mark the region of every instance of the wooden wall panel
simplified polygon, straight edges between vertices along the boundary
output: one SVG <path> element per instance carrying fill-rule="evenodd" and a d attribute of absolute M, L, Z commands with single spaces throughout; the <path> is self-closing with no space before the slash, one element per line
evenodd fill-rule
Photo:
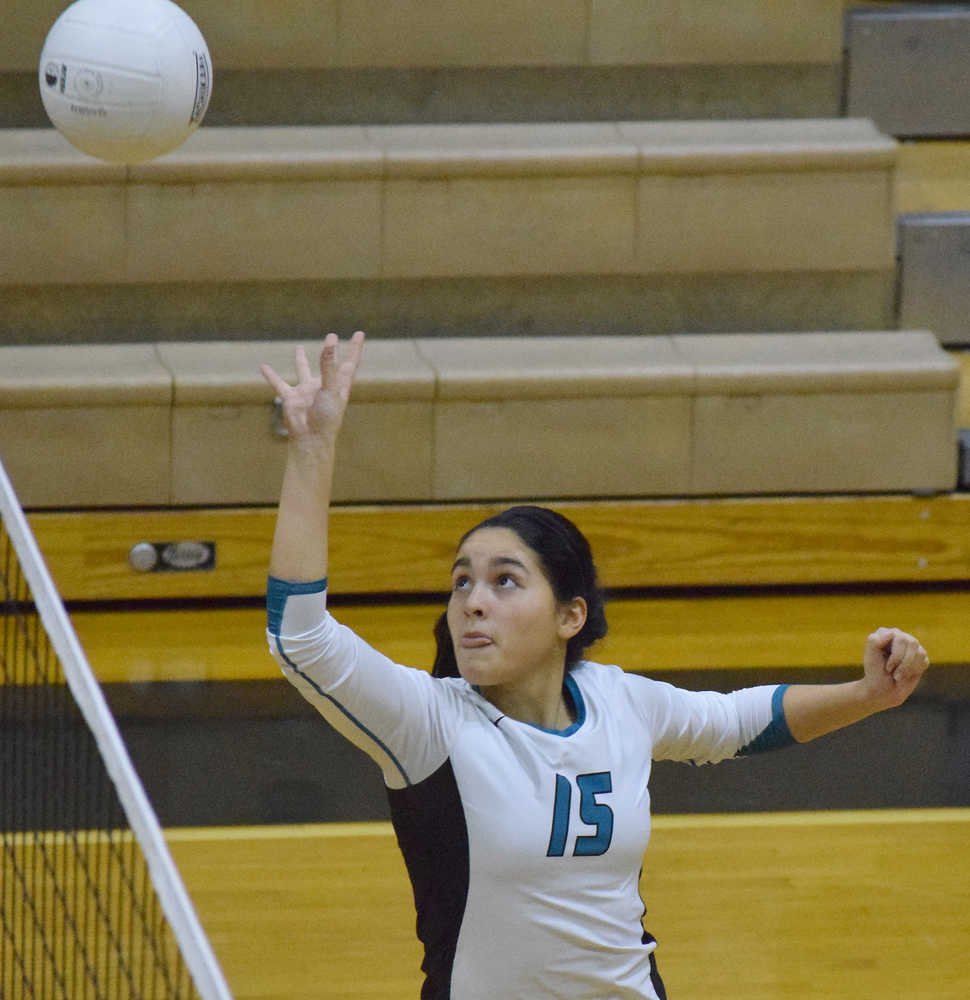
<path fill-rule="evenodd" d="M 878 626 L 897 626 L 918 635 L 937 665 L 970 663 L 970 644 L 965 623 L 970 620 L 970 592 L 965 590 L 919 592 L 764 595 L 623 599 L 607 602 L 610 634 L 588 652 L 591 659 L 618 664 L 633 672 L 716 669 L 854 667 L 860 664 L 865 637 Z M 102 682 L 282 679 L 265 643 L 265 611 L 255 607 L 230 609 L 75 611 L 72 619 L 96 675 Z M 410 666 L 429 668 L 435 655 L 431 629 L 444 604 L 407 604 L 392 605 L 338 605 L 333 615 L 394 660 Z"/>
<path fill-rule="evenodd" d="M 895 496 L 669 501 L 552 502 L 588 535 L 606 588 L 728 587 L 793 584 L 812 585 L 961 581 L 970 578 L 970 495 L 957 494 L 932 497 Z M 256 596 L 263 594 L 275 513 L 271 508 L 33 513 L 28 518 L 63 597 L 69 600 Z M 505 505 L 457 504 L 372 507 L 354 505 L 333 510 L 331 536 L 331 588 L 335 594 L 439 593 L 449 588 L 448 573 L 460 535 Z M 127 563 L 130 547 L 142 540 L 216 540 L 217 558 L 214 570 L 205 572 L 136 574 Z"/>

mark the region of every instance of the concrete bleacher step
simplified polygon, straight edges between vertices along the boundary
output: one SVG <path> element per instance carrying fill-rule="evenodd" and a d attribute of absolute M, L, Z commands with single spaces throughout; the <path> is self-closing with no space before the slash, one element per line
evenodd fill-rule
<path fill-rule="evenodd" d="M 957 482 L 956 420 L 960 365 L 925 331 L 855 331 L 838 333 L 535 338 L 376 340 L 368 345 L 345 424 L 334 498 L 341 502 L 476 500 L 545 497 L 623 497 L 845 492 L 950 491 Z M 72 507 L 271 504 L 278 496 L 287 445 L 275 431 L 272 396 L 258 372 L 261 361 L 291 374 L 293 344 L 264 342 L 0 348 L 0 453 L 25 506 Z"/>
<path fill-rule="evenodd" d="M 172 154 L 136 167 L 109 166 L 85 157 L 50 130 L 0 130 L 0 286 L 0 336 L 5 343 L 271 338 L 308 335 L 321 325 L 366 327 L 374 336 L 624 333 L 739 330 L 882 329 L 893 326 L 894 244 L 892 189 L 896 144 L 862 119 L 796 121 L 668 122 L 289 128 L 203 128 Z"/>
<path fill-rule="evenodd" d="M 587 0 L 516 0 L 495 5 L 466 0 L 410 0 L 389 5 L 371 0 L 345 0 L 309 4 L 301 0 L 226 5 L 212 0 L 192 0 L 184 5 L 206 36 L 214 62 L 216 84 L 207 122 L 222 125 L 518 120 L 555 120 L 687 117 L 825 117 L 840 113 L 843 0 L 815 0 L 780 6 L 747 1 L 725 9 L 706 0 L 683 0 L 675 4 L 643 4 L 638 0 L 592 3 Z M 17 5 L 0 44 L 0 127 L 47 125 L 37 93 L 36 62 L 47 31 L 63 5 L 45 2 Z"/>

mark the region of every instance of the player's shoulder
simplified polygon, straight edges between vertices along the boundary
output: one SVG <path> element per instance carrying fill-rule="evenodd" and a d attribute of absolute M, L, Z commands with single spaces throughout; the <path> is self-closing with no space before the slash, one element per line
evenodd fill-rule
<path fill-rule="evenodd" d="M 573 676 L 587 678 L 592 682 L 600 681 L 605 682 L 616 681 L 620 675 L 625 673 L 620 666 L 588 660 L 580 660 L 572 669 Z"/>
<path fill-rule="evenodd" d="M 573 668 L 572 674 L 580 688 L 598 692 L 607 697 L 622 692 L 628 692 L 638 679 L 638 675 L 630 674 L 618 665 L 601 663 L 596 661 L 583 660 Z"/>
<path fill-rule="evenodd" d="M 629 672 L 617 665 L 588 660 L 582 660 L 571 670 L 577 678 L 582 678 L 592 683 L 607 685 L 625 685 L 631 678 L 641 676 Z"/>
<path fill-rule="evenodd" d="M 653 703 L 656 699 L 664 697 L 664 689 L 670 686 L 645 675 L 628 671 L 615 664 L 606 664 L 594 661 L 582 661 L 572 670 L 578 686 L 592 695 L 615 705 L 622 703 L 639 706 Z"/>
<path fill-rule="evenodd" d="M 432 683 L 438 686 L 441 691 L 445 693 L 449 697 L 458 700 L 471 700 L 475 693 L 473 688 L 467 681 L 460 677 L 451 676 L 439 678 L 432 677 L 429 673 Z"/>

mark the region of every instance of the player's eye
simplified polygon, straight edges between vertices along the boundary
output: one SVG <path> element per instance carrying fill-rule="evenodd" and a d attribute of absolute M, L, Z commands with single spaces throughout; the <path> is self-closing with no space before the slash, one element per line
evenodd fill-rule
<path fill-rule="evenodd" d="M 455 592 L 461 592 L 470 589 L 471 584 L 468 576 L 464 574 L 460 574 L 453 578 L 452 587 Z"/>
<path fill-rule="evenodd" d="M 504 573 L 498 576 L 496 580 L 497 585 L 501 588 L 510 588 L 518 586 L 518 581 L 512 574 Z"/>

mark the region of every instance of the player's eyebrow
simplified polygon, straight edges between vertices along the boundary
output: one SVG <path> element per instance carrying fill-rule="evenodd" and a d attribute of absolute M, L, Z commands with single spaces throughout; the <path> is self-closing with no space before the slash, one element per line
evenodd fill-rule
<path fill-rule="evenodd" d="M 518 559 L 510 556 L 498 556 L 490 559 L 489 566 L 493 569 L 505 566 L 513 566 L 520 569 L 525 572 L 528 572 L 528 567 Z M 458 557 L 452 567 L 452 573 L 459 568 L 470 568 L 471 564 L 471 560 L 466 556 Z"/>

